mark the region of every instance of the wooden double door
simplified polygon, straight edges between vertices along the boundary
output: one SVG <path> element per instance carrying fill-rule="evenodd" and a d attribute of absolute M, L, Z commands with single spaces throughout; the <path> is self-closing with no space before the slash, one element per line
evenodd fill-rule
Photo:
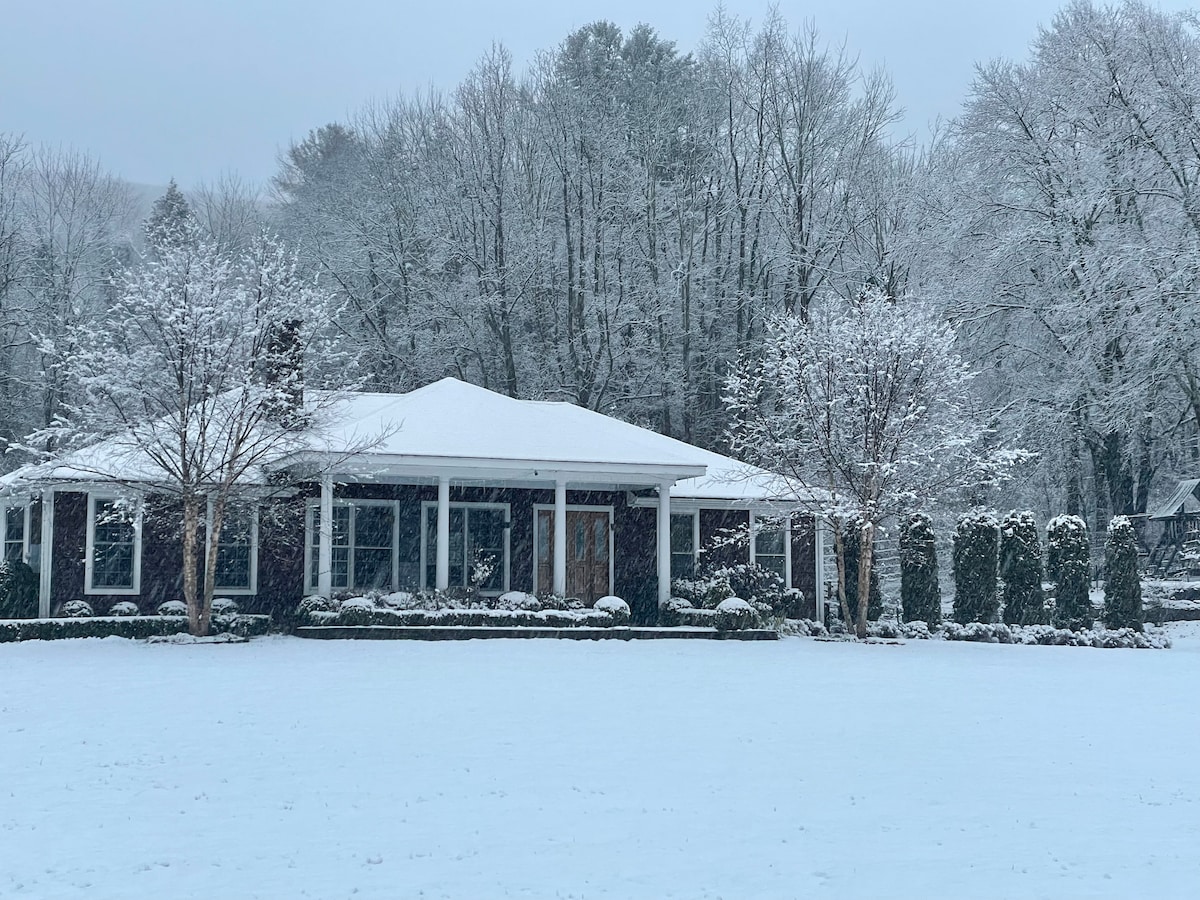
<path fill-rule="evenodd" d="M 611 593 L 611 555 L 612 551 L 611 528 L 611 513 L 606 509 L 568 509 L 566 513 L 566 595 L 580 599 L 589 607 L 598 599 Z M 540 508 L 537 512 L 537 590 L 541 593 L 551 592 L 553 583 L 554 533 L 554 510 Z"/>

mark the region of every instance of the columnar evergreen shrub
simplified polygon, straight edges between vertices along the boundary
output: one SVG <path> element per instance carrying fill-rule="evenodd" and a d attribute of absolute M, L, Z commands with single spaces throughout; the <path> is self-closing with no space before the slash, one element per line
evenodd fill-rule
<path fill-rule="evenodd" d="M 1042 554 L 1037 523 L 1032 512 L 1013 510 L 1005 517 L 1000 527 L 999 574 L 1004 582 L 1003 598 L 1004 602 L 1003 622 L 1012 625 L 1046 624 L 1047 620 L 1042 582 L 1043 578 Z"/>
<path fill-rule="evenodd" d="M 1089 597 L 1089 567 L 1090 555 L 1086 524 L 1082 518 L 1072 515 L 1060 515 L 1051 520 L 1047 525 L 1048 543 L 1048 577 L 1055 585 L 1055 608 L 1054 623 L 1057 627 L 1078 630 L 1092 627 L 1094 616 Z"/>
<path fill-rule="evenodd" d="M 922 513 L 914 513 L 901 523 L 899 535 L 902 615 L 904 621 L 922 621 L 932 625 L 941 622 L 941 597 L 938 574 L 935 540 L 930 517 Z"/>
<path fill-rule="evenodd" d="M 37 617 L 38 612 L 38 578 L 29 565 L 21 561 L 0 561 L 0 619 Z"/>
<path fill-rule="evenodd" d="M 998 620 L 999 604 L 997 584 L 999 525 L 992 511 L 980 508 L 969 511 L 960 518 L 953 539 L 953 556 L 955 587 L 954 606 L 954 620 L 961 624 L 972 622 L 994 623 Z"/>
<path fill-rule="evenodd" d="M 861 523 L 854 520 L 846 524 L 843 537 L 845 565 L 845 587 L 850 616 L 850 624 L 857 624 L 858 606 L 859 564 L 861 553 Z M 868 621 L 878 620 L 883 608 L 879 576 L 878 559 L 877 553 L 873 558 L 869 584 L 868 606 L 867 615 Z"/>
<path fill-rule="evenodd" d="M 1131 521 L 1126 516 L 1116 516 L 1110 521 L 1106 544 L 1106 575 L 1103 620 L 1106 627 L 1111 629 L 1130 628 L 1141 631 L 1143 627 L 1143 613 L 1136 538 Z"/>

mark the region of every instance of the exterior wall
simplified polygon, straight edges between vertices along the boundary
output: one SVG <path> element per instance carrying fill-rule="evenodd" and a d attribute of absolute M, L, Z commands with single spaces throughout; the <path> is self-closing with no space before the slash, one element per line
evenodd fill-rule
<path fill-rule="evenodd" d="M 52 590 L 52 612 L 68 600 L 86 597 L 100 615 L 119 599 L 136 601 L 144 613 L 152 613 L 161 601 L 182 598 L 182 559 L 178 504 L 152 500 L 143 523 L 141 593 L 136 596 L 86 596 L 84 590 L 88 495 L 81 492 L 60 492 L 55 495 Z M 243 610 L 285 616 L 292 612 L 304 591 L 305 509 L 308 502 L 319 497 L 319 485 L 307 484 L 294 499 L 269 501 L 260 508 L 257 595 L 236 597 Z M 613 592 L 629 601 L 636 622 L 652 622 L 656 615 L 657 590 L 655 537 L 657 509 L 629 506 L 625 491 L 567 491 L 567 505 L 602 506 L 613 508 Z M 451 502 L 487 502 L 510 504 L 510 589 L 532 592 L 536 562 L 534 539 L 534 505 L 553 505 L 554 490 L 451 486 Z M 385 499 L 399 501 L 400 587 L 414 590 L 420 583 L 420 513 L 423 501 L 437 502 L 437 486 L 389 484 L 346 484 L 335 487 L 337 499 Z M 811 615 L 815 590 L 815 539 L 810 520 L 795 520 L 792 535 L 792 585 L 805 593 L 804 608 L 791 611 L 794 615 Z M 706 547 L 723 531 L 747 527 L 749 514 L 743 510 L 703 509 L 699 512 L 701 547 Z M 709 566 L 733 565 L 749 561 L 748 547 L 729 545 L 706 550 L 702 563 Z"/>

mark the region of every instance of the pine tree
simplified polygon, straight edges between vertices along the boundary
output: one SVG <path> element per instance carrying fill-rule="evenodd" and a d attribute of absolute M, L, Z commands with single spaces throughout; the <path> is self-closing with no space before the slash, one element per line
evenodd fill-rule
<path fill-rule="evenodd" d="M 193 239 L 194 218 L 190 206 L 174 180 L 171 179 L 165 193 L 155 201 L 148 217 L 142 225 L 147 244 L 151 252 L 158 254 L 171 247 L 177 247 Z"/>
<path fill-rule="evenodd" d="M 1090 556 L 1086 523 L 1079 516 L 1063 515 L 1051 520 L 1047 527 L 1048 539 L 1048 576 L 1055 584 L 1055 626 L 1078 630 L 1090 628 L 1095 620 L 1089 597 L 1089 568 Z"/>
<path fill-rule="evenodd" d="M 931 625 L 941 622 L 941 597 L 938 574 L 935 540 L 930 517 L 922 513 L 913 513 L 901 525 L 899 538 L 900 555 L 902 616 L 904 621 L 923 621 Z"/>
<path fill-rule="evenodd" d="M 1003 621 L 1007 624 L 1044 624 L 1047 620 L 1042 583 L 1043 569 L 1038 528 L 1032 511 L 1013 511 L 1005 517 L 1000 528 L 999 573 L 1004 582 L 1003 598 L 1004 602 Z"/>
<path fill-rule="evenodd" d="M 998 542 L 999 525 L 993 513 L 985 509 L 977 509 L 964 514 L 959 521 L 953 538 L 953 552 L 955 587 L 954 606 L 954 621 L 961 623 L 975 622 L 994 623 L 998 620 L 999 604 L 997 589 Z"/>
<path fill-rule="evenodd" d="M 1111 628 L 1132 628 L 1139 631 L 1143 630 L 1143 614 L 1136 537 L 1130 520 L 1124 516 L 1116 516 L 1110 522 L 1106 544 L 1106 576 L 1103 618 L 1105 626 Z"/>

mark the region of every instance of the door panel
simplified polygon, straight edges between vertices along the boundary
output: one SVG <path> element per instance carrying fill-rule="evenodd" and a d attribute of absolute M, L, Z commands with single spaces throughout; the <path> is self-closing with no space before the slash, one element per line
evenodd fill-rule
<path fill-rule="evenodd" d="M 568 596 L 580 599 L 588 606 L 611 592 L 610 577 L 610 513 L 606 510 L 567 510 L 567 557 L 566 588 Z M 539 592 L 550 592 L 553 583 L 554 510 L 537 510 L 537 584 Z"/>

